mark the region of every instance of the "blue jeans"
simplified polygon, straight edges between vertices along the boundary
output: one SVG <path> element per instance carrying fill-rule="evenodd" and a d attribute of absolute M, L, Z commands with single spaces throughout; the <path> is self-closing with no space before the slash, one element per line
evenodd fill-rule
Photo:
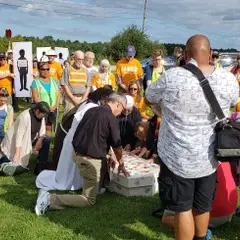
<path fill-rule="evenodd" d="M 34 171 L 34 174 L 37 175 L 43 170 L 45 169 L 45 165 L 48 161 L 48 158 L 50 146 L 50 137 L 46 136 L 45 136 L 43 140 L 42 147 L 39 151 L 38 160 L 37 164 Z"/>

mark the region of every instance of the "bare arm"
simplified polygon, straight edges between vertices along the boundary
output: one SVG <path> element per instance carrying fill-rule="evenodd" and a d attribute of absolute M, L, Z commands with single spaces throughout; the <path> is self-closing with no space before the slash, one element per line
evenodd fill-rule
<path fill-rule="evenodd" d="M 8 121 L 8 127 L 9 127 L 13 124 L 14 120 L 14 111 L 13 110 L 9 112 Z"/>
<path fill-rule="evenodd" d="M 33 88 L 32 89 L 32 97 L 34 102 L 36 103 L 40 102 L 37 91 L 37 89 Z"/>
<path fill-rule="evenodd" d="M 53 109 L 54 111 L 58 108 L 61 98 L 60 86 L 58 84 L 58 93 L 56 103 L 54 107 L 53 105 Z"/>
<path fill-rule="evenodd" d="M 126 91 L 128 91 L 128 89 L 126 85 L 124 84 L 123 83 L 120 75 L 116 75 L 116 81 L 117 85 L 124 89 Z"/>
<path fill-rule="evenodd" d="M 12 77 L 12 73 L 11 75 L 10 71 L 6 71 L 6 73 L 0 73 L 0 80 L 5 78 L 9 76 Z"/>

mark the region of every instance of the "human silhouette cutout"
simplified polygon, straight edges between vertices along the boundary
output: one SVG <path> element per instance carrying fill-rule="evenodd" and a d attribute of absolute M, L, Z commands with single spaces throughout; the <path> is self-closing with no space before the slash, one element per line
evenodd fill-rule
<path fill-rule="evenodd" d="M 59 53 L 58 57 L 59 55 L 58 59 L 59 57 L 59 62 L 62 66 L 64 63 L 63 54 L 61 53 Z"/>
<path fill-rule="evenodd" d="M 25 50 L 23 49 L 22 48 L 19 52 L 20 58 L 18 58 L 17 63 L 17 65 L 20 77 L 20 83 L 21 87 L 20 90 L 21 92 L 24 88 L 24 90 L 28 91 L 27 84 L 28 65 L 28 61 L 26 57 L 25 56 Z"/>

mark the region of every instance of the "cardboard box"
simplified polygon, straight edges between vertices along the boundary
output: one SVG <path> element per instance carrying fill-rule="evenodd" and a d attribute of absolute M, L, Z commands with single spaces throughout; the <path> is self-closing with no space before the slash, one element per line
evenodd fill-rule
<path fill-rule="evenodd" d="M 126 169 L 130 175 L 130 177 L 125 177 L 122 173 L 118 174 L 118 170 L 117 166 L 110 175 L 111 181 L 111 186 L 114 191 L 125 196 L 152 196 L 158 192 L 158 183 L 157 179 L 159 175 L 160 168 L 159 165 L 153 164 L 148 163 L 145 159 L 140 158 L 136 156 L 126 155 L 123 156 L 124 160 Z"/>
<path fill-rule="evenodd" d="M 138 187 L 130 188 L 125 187 L 117 183 L 113 182 L 111 182 L 111 189 L 115 192 L 121 195 L 129 197 L 134 196 L 152 196 L 156 193 L 154 185 L 146 186 L 142 186 Z"/>

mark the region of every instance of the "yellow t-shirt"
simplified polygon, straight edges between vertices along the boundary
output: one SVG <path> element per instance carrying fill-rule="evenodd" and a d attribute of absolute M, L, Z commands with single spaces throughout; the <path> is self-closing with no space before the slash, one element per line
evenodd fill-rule
<path fill-rule="evenodd" d="M 106 85 L 111 85 L 114 90 L 115 90 L 117 86 L 116 87 L 116 82 L 115 75 L 111 73 L 109 74 L 108 79 L 103 79 L 101 78 L 99 73 L 95 73 L 92 80 L 92 86 L 97 88 L 97 89 L 105 86 Z"/>
<path fill-rule="evenodd" d="M 116 72 L 121 78 L 124 84 L 127 86 L 131 80 L 137 80 L 141 77 L 143 76 L 143 71 L 141 63 L 136 59 L 134 59 L 130 61 L 127 60 L 129 59 L 124 58 L 120 60 L 119 60 L 116 66 Z"/>
<path fill-rule="evenodd" d="M 146 105 L 143 97 L 141 97 L 135 96 L 137 97 L 133 97 L 135 103 L 135 107 L 138 108 L 138 109 L 141 114 L 142 115 L 146 116 L 146 107 L 147 107 Z"/>
<path fill-rule="evenodd" d="M 12 96 L 12 78 L 8 76 L 9 77 L 7 77 L 0 79 L 0 88 L 4 88 L 2 87 L 6 88 L 10 96 L 11 94 Z M 3 74 L 8 73 L 6 72 L 10 72 L 10 65 L 8 64 L 4 64 L 6 65 L 0 66 L 0 75 Z"/>
<path fill-rule="evenodd" d="M 63 71 L 61 64 L 57 62 L 52 62 L 54 63 L 49 64 L 50 68 L 50 77 L 54 78 L 59 81 L 60 81 L 61 77 L 62 77 Z"/>

